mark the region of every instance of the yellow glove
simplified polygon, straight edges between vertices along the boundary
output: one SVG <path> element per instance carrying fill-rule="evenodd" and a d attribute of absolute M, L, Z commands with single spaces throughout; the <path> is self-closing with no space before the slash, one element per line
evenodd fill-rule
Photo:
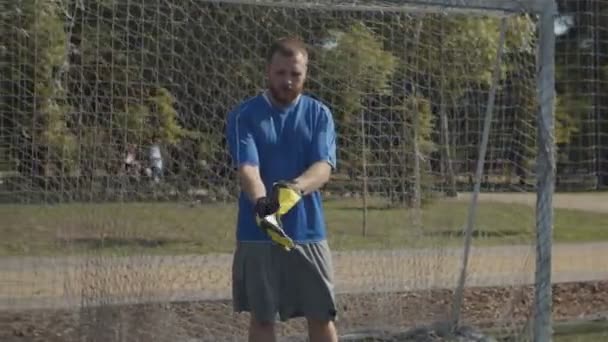
<path fill-rule="evenodd" d="M 272 241 L 282 247 L 287 251 L 289 251 L 296 246 L 291 238 L 285 233 L 276 217 L 276 214 L 271 214 L 258 221 L 258 225 L 268 234 Z"/>
<path fill-rule="evenodd" d="M 281 218 L 299 202 L 303 194 L 289 182 L 281 181 L 274 184 L 273 183 L 272 194 L 273 197 L 279 205 L 278 210 L 274 213 L 266 216 L 258 220 L 258 225 L 270 236 L 271 240 L 281 246 L 288 251 L 295 247 L 295 243 L 293 241 L 284 231 L 282 227 Z"/>
<path fill-rule="evenodd" d="M 285 181 L 280 181 L 273 184 L 273 195 L 276 196 L 279 207 L 277 213 L 279 217 L 284 215 L 290 210 L 301 200 L 302 196 L 302 192 L 293 185 L 293 183 Z"/>

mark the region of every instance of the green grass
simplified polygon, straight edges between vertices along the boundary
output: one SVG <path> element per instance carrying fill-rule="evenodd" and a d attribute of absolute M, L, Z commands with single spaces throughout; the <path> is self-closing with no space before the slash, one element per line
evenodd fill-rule
<path fill-rule="evenodd" d="M 553 342 L 593 342 L 608 341 L 608 325 L 606 321 L 601 320 L 597 321 L 588 321 L 554 322 L 554 331 Z"/>
<path fill-rule="evenodd" d="M 604 320 L 575 320 L 566 321 L 562 320 L 557 320 L 553 322 L 553 331 L 552 342 L 599 342 L 608 341 L 608 322 Z M 522 336 L 505 335 L 500 329 L 492 328 L 483 331 L 489 336 L 493 336 L 499 341 L 510 342 L 531 341 L 531 327 L 527 327 L 528 331 Z M 520 329 L 525 327 L 519 326 Z"/>
<path fill-rule="evenodd" d="M 556 335 L 553 339 L 554 342 L 593 342 L 608 341 L 608 332 L 595 332 L 593 333 L 586 333 L 571 335 Z"/>
<path fill-rule="evenodd" d="M 0 205 L 0 216 L 2 220 L 0 227 L 0 256 L 17 255 L 47 255 L 70 254 L 94 251 L 102 253 L 121 254 L 175 254 L 231 252 L 234 244 L 235 204 L 218 204 L 192 205 L 177 203 L 130 203 L 126 204 L 76 204 L 49 206 L 25 205 Z M 401 208 L 387 208 L 378 203 L 373 203 L 367 217 L 368 227 L 366 236 L 362 236 L 362 212 L 360 202 L 342 200 L 326 202 L 326 212 L 332 248 L 341 250 L 460 245 L 462 241 L 461 231 L 466 222 L 468 203 L 456 201 L 439 201 L 425 207 L 422 213 L 422 229 L 415 228 L 413 211 Z M 478 210 L 475 238 L 477 245 L 532 243 L 534 235 L 534 212 L 531 206 L 497 203 L 481 203 Z M 574 242 L 608 240 L 608 214 L 584 212 L 575 210 L 555 209 L 555 242 Z"/>

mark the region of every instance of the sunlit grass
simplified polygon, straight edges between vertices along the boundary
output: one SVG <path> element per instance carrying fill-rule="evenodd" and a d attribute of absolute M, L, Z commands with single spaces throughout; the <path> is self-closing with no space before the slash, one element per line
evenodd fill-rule
<path fill-rule="evenodd" d="M 0 205 L 1 226 L 0 255 L 42 255 L 96 252 L 118 254 L 178 254 L 228 252 L 233 250 L 236 215 L 236 204 L 215 204 L 193 205 L 178 203 L 114 203 L 110 204 L 72 204 L 48 206 L 32 205 Z M 331 245 L 334 250 L 405 248 L 435 246 L 460 246 L 463 240 L 462 231 L 467 221 L 468 203 L 463 201 L 439 201 L 425 206 L 421 212 L 419 225 L 413 210 L 387 207 L 380 202 L 371 202 L 367 212 L 367 235 L 363 235 L 363 210 L 359 200 L 334 200 L 326 202 L 325 208 Z M 478 245 L 517 244 L 533 244 L 535 223 L 534 210 L 532 206 L 487 202 L 479 205 L 475 222 L 474 243 Z M 608 214 L 584 212 L 576 210 L 555 209 L 554 242 L 575 242 L 608 240 Z"/>

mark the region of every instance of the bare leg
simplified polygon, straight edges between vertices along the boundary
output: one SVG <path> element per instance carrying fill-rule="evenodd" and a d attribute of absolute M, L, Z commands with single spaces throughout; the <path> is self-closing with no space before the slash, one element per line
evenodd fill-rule
<path fill-rule="evenodd" d="M 262 322 L 258 321 L 252 316 L 250 321 L 249 332 L 249 342 L 276 342 L 274 327 L 274 322 Z"/>
<path fill-rule="evenodd" d="M 330 320 L 322 320 L 308 319 L 308 329 L 310 342 L 338 342 L 337 334 L 334 322 Z"/>

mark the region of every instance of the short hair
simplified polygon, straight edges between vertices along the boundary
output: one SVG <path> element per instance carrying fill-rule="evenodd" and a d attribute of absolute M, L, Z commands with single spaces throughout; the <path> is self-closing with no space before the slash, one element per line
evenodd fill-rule
<path fill-rule="evenodd" d="M 305 43 L 300 39 L 296 37 L 285 37 L 277 40 L 271 45 L 267 55 L 267 61 L 269 64 L 277 53 L 285 57 L 291 57 L 295 56 L 300 52 L 308 60 L 308 51 Z"/>

